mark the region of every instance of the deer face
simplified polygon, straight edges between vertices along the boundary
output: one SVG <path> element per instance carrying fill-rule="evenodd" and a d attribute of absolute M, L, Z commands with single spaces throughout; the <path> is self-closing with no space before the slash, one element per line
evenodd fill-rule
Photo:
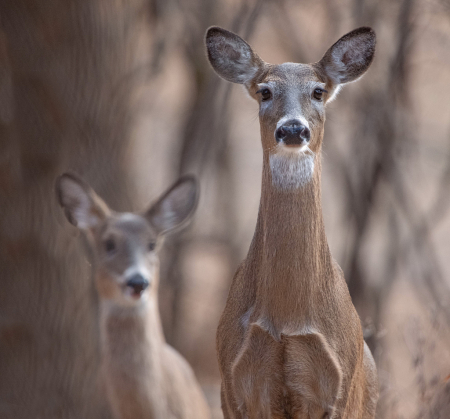
<path fill-rule="evenodd" d="M 58 179 L 56 187 L 58 199 L 65 212 L 69 222 L 87 233 L 95 255 L 96 285 L 100 298 L 121 306 L 131 306 L 144 303 L 152 295 L 156 295 L 159 261 L 157 253 L 163 236 L 186 221 L 194 211 L 197 201 L 197 182 L 191 177 L 182 178 L 142 214 L 112 212 L 102 199 L 85 183 L 79 178 L 70 174 L 64 174 Z"/>
<path fill-rule="evenodd" d="M 319 62 L 312 64 L 285 63 L 280 65 L 273 65 L 264 62 L 242 38 L 217 26 L 207 30 L 206 39 L 208 58 L 215 71 L 226 80 L 244 85 L 250 94 L 259 104 L 259 114 L 263 150 L 270 163 L 273 184 L 282 189 L 290 189 L 299 187 L 311 180 L 314 169 L 315 156 L 320 151 L 323 135 L 325 116 L 325 106 L 337 93 L 341 85 L 355 80 L 362 76 L 372 62 L 375 46 L 375 33 L 369 28 L 359 28 L 342 37 L 328 50 Z"/>
<path fill-rule="evenodd" d="M 147 299 L 149 291 L 157 287 L 158 259 L 157 254 L 158 234 L 144 216 L 129 213 L 108 216 L 98 227 L 98 231 L 94 236 L 94 244 L 97 264 L 96 284 L 100 297 L 125 304 Z"/>
<path fill-rule="evenodd" d="M 266 70 L 261 77 L 255 80 L 248 89 L 251 95 L 258 101 L 260 122 L 263 132 L 262 140 L 264 148 L 276 153 L 278 148 L 297 153 L 308 150 L 317 152 L 321 142 L 325 117 L 324 99 L 326 99 L 326 83 L 319 78 L 311 65 L 288 63 L 279 65 L 267 66 Z"/>

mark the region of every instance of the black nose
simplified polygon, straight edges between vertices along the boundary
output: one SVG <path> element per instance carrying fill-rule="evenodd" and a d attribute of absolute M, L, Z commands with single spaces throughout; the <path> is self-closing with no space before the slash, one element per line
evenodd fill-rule
<path fill-rule="evenodd" d="M 149 285 L 149 281 L 146 279 L 140 274 L 135 274 L 137 275 L 132 276 L 126 283 L 127 286 L 132 288 L 134 293 L 135 294 L 140 295 Z"/>
<path fill-rule="evenodd" d="M 275 138 L 278 143 L 282 141 L 286 145 L 301 145 L 310 141 L 310 130 L 298 120 L 290 120 L 278 128 L 275 133 Z"/>

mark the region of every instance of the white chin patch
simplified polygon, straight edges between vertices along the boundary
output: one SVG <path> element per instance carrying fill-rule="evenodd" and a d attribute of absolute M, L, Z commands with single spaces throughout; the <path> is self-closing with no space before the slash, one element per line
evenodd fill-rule
<path fill-rule="evenodd" d="M 288 191 L 300 188 L 310 182 L 313 176 L 314 168 L 314 155 L 308 149 L 306 152 L 299 150 L 293 151 L 281 150 L 276 153 L 269 156 L 269 162 L 271 170 L 272 179 L 272 183 L 275 188 Z"/>

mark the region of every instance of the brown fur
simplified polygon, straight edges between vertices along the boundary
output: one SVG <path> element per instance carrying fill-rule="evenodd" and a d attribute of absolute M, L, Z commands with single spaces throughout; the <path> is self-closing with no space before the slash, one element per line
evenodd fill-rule
<path fill-rule="evenodd" d="M 260 120 L 263 151 L 263 174 L 261 200 L 256 230 L 247 257 L 238 270 L 232 282 L 226 306 L 217 331 L 217 347 L 222 380 L 222 407 L 225 419 L 250 418 L 316 419 L 325 418 L 368 419 L 374 417 L 376 401 L 378 397 L 376 370 L 371 354 L 364 342 L 359 318 L 353 305 L 341 270 L 330 254 L 325 233 L 321 205 L 321 150 L 325 117 L 325 104 L 341 84 L 357 79 L 366 71 L 372 60 L 375 44 L 374 32 L 367 28 L 361 28 L 348 34 L 331 47 L 322 60 L 314 64 L 287 63 L 279 65 L 265 64 L 252 50 L 250 46 L 234 34 L 219 28 L 210 28 L 206 40 L 209 58 L 216 72 L 227 80 L 244 84 L 250 93 L 260 104 Z M 277 144 L 273 135 L 278 121 L 287 115 L 299 115 L 308 122 L 311 133 L 308 155 L 314 158 L 312 177 L 284 190 L 276 185 L 270 163 L 272 156 L 291 152 Z M 262 102 L 258 89 L 267 85 L 273 94 L 269 102 Z M 316 87 L 326 88 L 322 101 L 315 101 L 312 95 Z M 234 54 L 226 55 L 229 49 L 234 49 Z"/>
<path fill-rule="evenodd" d="M 159 259 L 156 252 L 161 235 L 183 223 L 194 211 L 197 199 L 196 184 L 190 176 L 178 182 L 143 214 L 113 213 L 91 188 L 76 176 L 67 174 L 59 178 L 57 185 L 58 198 L 70 222 L 86 231 L 94 252 L 96 261 L 95 272 L 96 287 L 100 298 L 100 325 L 102 372 L 105 389 L 116 419 L 206 419 L 210 417 L 208 406 L 191 368 L 181 355 L 165 343 L 158 308 Z M 145 275 L 150 285 L 137 299 L 127 295 L 127 272 L 130 267 Z M 114 251 L 108 253 L 104 244 L 111 239 L 115 245 Z"/>

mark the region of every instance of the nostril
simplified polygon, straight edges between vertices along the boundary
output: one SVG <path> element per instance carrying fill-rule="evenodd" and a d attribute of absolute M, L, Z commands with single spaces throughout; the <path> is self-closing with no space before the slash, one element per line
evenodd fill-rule
<path fill-rule="evenodd" d="M 276 139 L 278 142 L 284 139 L 287 135 L 288 134 L 285 128 L 283 127 L 279 127 L 276 131 Z"/>
<path fill-rule="evenodd" d="M 301 137 L 304 141 L 309 142 L 310 140 L 310 130 L 306 127 L 303 126 L 303 128 L 300 133 L 300 139 Z"/>
<path fill-rule="evenodd" d="M 309 142 L 311 134 L 309 128 L 303 124 L 298 120 L 289 120 L 275 130 L 275 138 L 278 143 L 282 142 L 285 146 L 300 146 L 305 144 Z"/>
<path fill-rule="evenodd" d="M 126 285 L 131 288 L 133 289 L 134 294 L 140 295 L 149 285 L 149 281 L 139 274 L 132 276 L 127 282 Z"/>

